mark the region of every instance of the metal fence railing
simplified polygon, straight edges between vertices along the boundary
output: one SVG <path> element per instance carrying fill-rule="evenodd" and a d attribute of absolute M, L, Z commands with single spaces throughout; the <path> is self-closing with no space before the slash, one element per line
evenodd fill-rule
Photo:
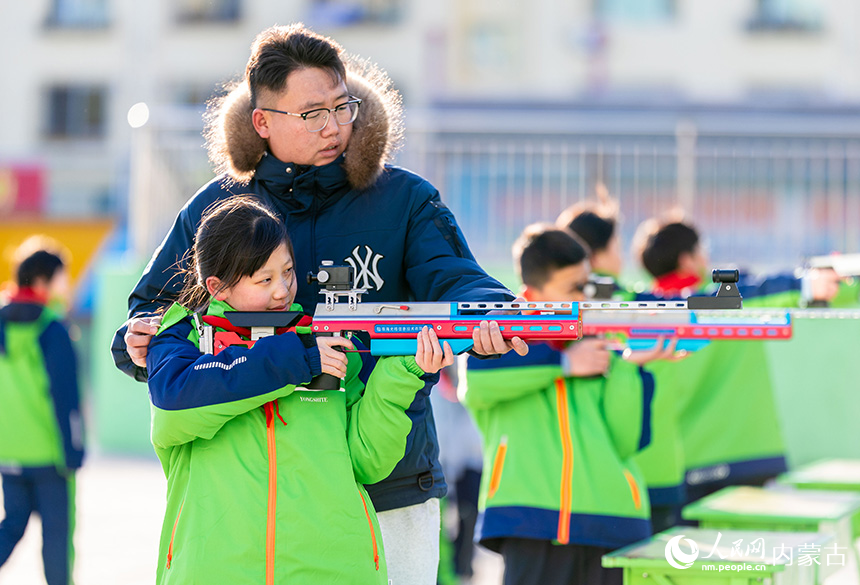
<path fill-rule="evenodd" d="M 567 205 L 594 196 L 596 184 L 602 183 L 620 204 L 622 242 L 628 246 L 637 226 L 646 219 L 679 207 L 699 228 L 707 242 L 713 263 L 762 270 L 793 267 L 811 254 L 860 251 L 860 136 L 739 136 L 678 133 L 652 136 L 500 135 L 477 132 L 451 134 L 413 130 L 397 161 L 427 178 L 440 190 L 443 200 L 453 210 L 478 260 L 495 265 L 510 265 L 510 246 L 525 226 L 535 221 L 553 221 Z M 202 145 L 199 126 L 190 125 L 179 128 L 151 128 L 135 149 L 132 177 L 132 201 L 129 207 L 136 214 L 140 249 L 151 251 L 157 245 L 179 208 L 212 175 Z"/>
<path fill-rule="evenodd" d="M 405 150 L 406 162 L 436 185 L 455 214 L 478 259 L 493 264 L 508 262 L 511 244 L 528 223 L 554 220 L 567 205 L 594 196 L 597 183 L 603 183 L 620 205 L 622 239 L 627 245 L 641 221 L 664 214 L 672 208 L 680 209 L 702 232 L 714 263 L 757 269 L 791 268 L 811 254 L 860 251 L 860 139 L 740 139 L 700 137 L 685 147 L 684 141 L 664 138 L 629 140 L 582 141 L 557 138 L 486 139 L 480 136 L 420 141 L 425 151 Z"/>

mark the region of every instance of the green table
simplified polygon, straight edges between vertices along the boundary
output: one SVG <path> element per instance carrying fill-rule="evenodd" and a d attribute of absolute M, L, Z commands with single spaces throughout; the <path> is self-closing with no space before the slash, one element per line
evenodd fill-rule
<path fill-rule="evenodd" d="M 826 575 L 822 574 L 827 552 L 833 545 L 833 535 L 821 533 L 742 531 L 734 530 L 716 530 L 686 527 L 676 527 L 606 555 L 601 559 L 604 567 L 618 567 L 624 569 L 624 585 L 758 585 L 765 583 L 776 585 L 813 585 L 821 582 Z M 806 557 L 816 556 L 822 567 L 811 560 L 806 564 Z"/>
<path fill-rule="evenodd" d="M 858 535 L 854 529 L 855 521 L 860 515 L 860 493 L 808 490 L 765 489 L 756 487 L 727 487 L 685 507 L 682 512 L 683 518 L 698 521 L 701 528 L 714 529 L 730 529 L 791 532 L 819 532 L 833 535 L 837 546 L 842 547 L 854 560 L 859 570 L 860 564 L 854 544 Z M 838 570 L 838 566 L 826 567 L 825 576 Z"/>
<path fill-rule="evenodd" d="M 830 490 L 856 492 L 860 493 L 860 460 L 854 459 L 827 459 L 811 463 L 780 475 L 777 479 L 779 483 L 792 486 L 801 489 Z M 855 516 L 853 533 L 860 536 L 860 514 Z"/>
<path fill-rule="evenodd" d="M 778 482 L 804 489 L 815 489 L 849 491 L 860 492 L 860 460 L 854 459 L 830 459 L 814 462 L 778 476 Z"/>

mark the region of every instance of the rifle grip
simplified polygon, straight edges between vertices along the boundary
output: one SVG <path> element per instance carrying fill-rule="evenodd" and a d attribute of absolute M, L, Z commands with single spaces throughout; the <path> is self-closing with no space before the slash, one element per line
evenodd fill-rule
<path fill-rule="evenodd" d="M 312 390 L 340 390 L 340 379 L 330 374 L 321 374 L 312 378 L 311 382 L 304 386 L 306 388 Z"/>
<path fill-rule="evenodd" d="M 339 390 L 340 386 L 341 380 L 335 376 L 323 373 L 312 378 L 311 382 L 303 386 L 310 390 Z M 322 333 L 316 335 L 320 336 L 331 337 L 334 335 L 330 333 Z"/>

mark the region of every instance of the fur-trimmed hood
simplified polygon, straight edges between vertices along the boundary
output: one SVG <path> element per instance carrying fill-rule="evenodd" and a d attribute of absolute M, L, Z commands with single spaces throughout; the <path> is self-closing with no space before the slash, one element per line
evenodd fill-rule
<path fill-rule="evenodd" d="M 367 61 L 352 58 L 347 61 L 347 87 L 350 94 L 362 99 L 358 117 L 353 125 L 353 130 L 345 155 L 344 167 L 351 186 L 358 189 L 370 187 L 384 170 L 384 165 L 390 162 L 402 139 L 402 105 L 400 96 L 385 73 Z M 258 135 L 252 124 L 252 112 L 248 83 L 243 81 L 236 85 L 224 96 L 213 100 L 209 103 L 205 117 L 206 125 L 205 135 L 208 154 L 217 174 L 225 173 L 238 183 L 246 183 L 253 178 L 257 166 L 267 149 L 267 141 Z"/>

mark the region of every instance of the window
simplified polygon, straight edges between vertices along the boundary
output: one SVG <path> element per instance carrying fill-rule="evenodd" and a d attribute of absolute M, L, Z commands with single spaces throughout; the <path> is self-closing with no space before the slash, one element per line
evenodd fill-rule
<path fill-rule="evenodd" d="M 649 22 L 656 22 L 673 19 L 676 13 L 675 0 L 594 0 L 595 15 L 600 18 L 608 20 L 638 22 L 644 23 Z"/>
<path fill-rule="evenodd" d="M 104 88 L 99 86 L 56 86 L 49 88 L 47 95 L 47 110 L 45 135 L 50 138 L 101 138 L 105 136 L 106 130 L 106 92 Z"/>
<path fill-rule="evenodd" d="M 346 26 L 363 23 L 396 23 L 401 17 L 401 0 L 312 0 L 308 20 L 314 27 L 331 27 Z"/>
<path fill-rule="evenodd" d="M 202 110 L 211 99 L 225 95 L 226 91 L 224 84 L 214 80 L 210 82 L 184 81 L 174 82 L 168 86 L 168 94 L 170 103 L 180 108 L 191 108 Z"/>
<path fill-rule="evenodd" d="M 53 0 L 46 21 L 46 26 L 57 28 L 102 28 L 108 26 L 108 15 L 107 0 Z"/>
<path fill-rule="evenodd" d="M 753 31 L 814 32 L 821 29 L 821 16 L 820 7 L 813 0 L 756 0 L 756 12 L 747 25 L 748 30 Z"/>
<path fill-rule="evenodd" d="M 240 0 L 181 0 L 176 3 L 177 19 L 180 23 L 187 24 L 229 22 L 239 21 L 240 16 Z"/>

